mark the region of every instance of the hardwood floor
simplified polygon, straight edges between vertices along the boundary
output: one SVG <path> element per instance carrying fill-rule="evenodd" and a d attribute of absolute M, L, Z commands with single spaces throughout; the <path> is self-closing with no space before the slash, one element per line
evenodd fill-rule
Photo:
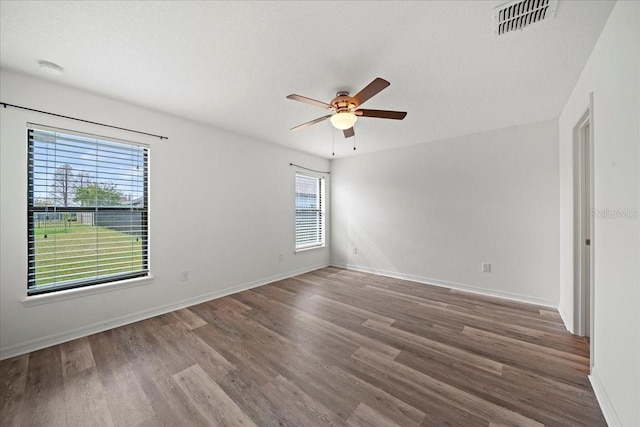
<path fill-rule="evenodd" d="M 226 425 L 233 426 L 303 426 L 328 425 L 381 426 L 606 425 L 587 378 L 589 352 L 585 341 L 567 333 L 556 310 L 335 268 L 327 268 L 0 362 L 1 397 L 0 422 L 3 426 L 136 426 Z"/>

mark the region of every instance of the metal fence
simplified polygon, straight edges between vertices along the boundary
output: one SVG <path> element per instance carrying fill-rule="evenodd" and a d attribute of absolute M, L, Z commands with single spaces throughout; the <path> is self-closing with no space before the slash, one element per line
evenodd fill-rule
<path fill-rule="evenodd" d="M 72 222 L 85 225 L 103 227 L 127 234 L 132 235 L 140 235 L 142 230 L 142 213 L 133 211 L 100 211 L 96 212 L 34 212 L 34 225 L 38 228 L 49 226 L 61 225 Z"/>

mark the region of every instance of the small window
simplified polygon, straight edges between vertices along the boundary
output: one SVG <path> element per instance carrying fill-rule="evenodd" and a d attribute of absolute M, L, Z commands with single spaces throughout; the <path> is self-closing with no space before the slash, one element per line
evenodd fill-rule
<path fill-rule="evenodd" d="M 325 184 L 323 178 L 300 174 L 296 174 L 295 179 L 295 198 L 296 220 L 295 236 L 296 240 L 296 250 L 300 250 L 315 247 L 324 246 L 325 242 L 324 211 L 324 188 Z"/>
<path fill-rule="evenodd" d="M 28 132 L 28 277 L 27 294 L 31 295 L 146 276 L 149 272 L 148 251 L 148 148 L 132 143 L 44 127 L 29 127 Z"/>

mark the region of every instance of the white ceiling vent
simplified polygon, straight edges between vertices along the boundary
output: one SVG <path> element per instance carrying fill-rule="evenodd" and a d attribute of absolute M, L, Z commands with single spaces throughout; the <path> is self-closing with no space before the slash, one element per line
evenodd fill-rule
<path fill-rule="evenodd" d="M 498 36 L 512 31 L 521 30 L 530 25 L 541 21 L 551 19 L 554 15 L 558 0 L 518 0 L 505 3 L 494 10 L 494 35 Z"/>

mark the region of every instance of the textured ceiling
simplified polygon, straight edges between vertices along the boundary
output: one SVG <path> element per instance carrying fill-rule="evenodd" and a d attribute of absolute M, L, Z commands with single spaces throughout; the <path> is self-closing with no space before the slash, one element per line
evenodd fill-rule
<path fill-rule="evenodd" d="M 382 150 L 558 117 L 614 5 L 611 1 L 560 0 L 555 18 L 504 36 L 494 37 L 492 10 L 504 1 L 332 2 L 235 2 L 141 1 L 67 2 L 9 1 L 0 1 L 0 65 L 4 68 L 38 76 L 267 141 L 331 158 L 333 130 L 328 121 L 295 133 L 287 129 L 326 114 L 324 110 L 285 99 L 292 92 L 328 103 L 339 89 L 354 94 L 377 76 L 390 81 L 392 85 L 366 103 L 364 108 L 408 111 L 405 121 L 361 118 L 356 125 L 357 153 Z M 354 155 L 352 142 L 335 131 L 336 157 Z M 60 77 L 44 74 L 38 69 L 37 60 L 54 61 L 66 70 Z"/>

